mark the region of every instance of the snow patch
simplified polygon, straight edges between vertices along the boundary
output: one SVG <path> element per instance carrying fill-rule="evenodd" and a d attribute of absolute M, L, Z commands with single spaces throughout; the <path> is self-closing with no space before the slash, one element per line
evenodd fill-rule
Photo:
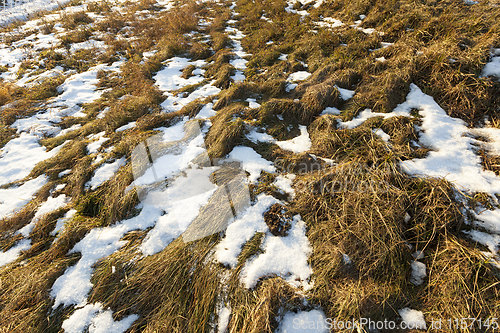
<path fill-rule="evenodd" d="M 307 261 L 312 249 L 305 234 L 305 223 L 301 220 L 299 214 L 293 217 L 290 229 L 286 237 L 272 236 L 266 235 L 263 246 L 265 252 L 246 263 L 241 273 L 241 279 L 243 284 L 248 288 L 252 288 L 256 286 L 259 278 L 275 274 L 285 279 L 287 282 L 295 287 L 303 287 L 305 291 L 313 287 L 307 281 L 312 273 L 312 270 Z"/>
<path fill-rule="evenodd" d="M 261 171 L 266 171 L 272 173 L 276 170 L 272 163 L 272 162 L 266 160 L 259 154 L 249 147 L 237 146 L 232 151 L 228 157 L 242 162 L 244 171 L 245 170 L 250 173 L 249 180 L 251 182 L 255 182 L 260 176 Z"/>
<path fill-rule="evenodd" d="M 310 137 L 306 126 L 300 124 L 299 127 L 301 134 L 293 139 L 285 141 L 276 141 L 276 144 L 281 148 L 285 150 L 291 151 L 295 153 L 299 153 L 304 152 L 310 149 L 312 145 Z"/>
<path fill-rule="evenodd" d="M 105 163 L 98 168 L 94 173 L 92 179 L 85 184 L 85 187 L 94 190 L 97 188 L 103 183 L 111 178 L 118 170 L 121 166 L 125 165 L 125 157 L 122 158 L 112 163 Z"/>
<path fill-rule="evenodd" d="M 417 310 L 415 310 L 408 308 L 404 308 L 400 310 L 398 310 L 398 312 L 406 324 L 407 328 L 412 329 L 421 329 L 425 330 L 426 328 L 426 324 L 424 316 L 422 312 Z"/>
<path fill-rule="evenodd" d="M 296 313 L 292 312 L 286 313 L 276 332 L 279 333 L 326 333 L 330 331 L 327 327 L 327 319 L 323 311 L 319 310 L 312 310 L 310 311 L 300 311 Z"/>

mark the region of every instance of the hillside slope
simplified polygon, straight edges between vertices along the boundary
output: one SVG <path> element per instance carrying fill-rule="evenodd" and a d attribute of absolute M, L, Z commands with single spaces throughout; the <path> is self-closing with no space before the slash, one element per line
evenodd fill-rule
<path fill-rule="evenodd" d="M 498 1 L 341 1 L 161 1 L 74 1 L 51 12 L 35 12 L 28 21 L 17 21 L 1 28 L 0 54 L 0 332 L 317 332 L 496 331 L 499 310 L 500 284 L 500 8 Z"/>

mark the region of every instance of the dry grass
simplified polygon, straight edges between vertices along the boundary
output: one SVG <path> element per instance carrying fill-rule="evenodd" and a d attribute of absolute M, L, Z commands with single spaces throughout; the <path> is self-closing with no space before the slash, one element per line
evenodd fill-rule
<path fill-rule="evenodd" d="M 328 315 L 339 320 L 364 317 L 393 320 L 398 320 L 397 310 L 407 306 L 425 311 L 426 316 L 444 319 L 464 315 L 487 318 L 494 315 L 497 308 L 491 298 L 499 292 L 496 278 L 491 266 L 484 265 L 484 260 L 460 232 L 464 226 L 459 208 L 455 202 L 451 186 L 443 181 L 411 179 L 401 174 L 389 164 L 376 167 L 357 166 L 352 162 L 347 165 L 342 164 L 314 175 L 304 175 L 299 179 L 300 193 L 294 205 L 308 223 L 308 236 L 314 249 L 311 259 L 315 278 L 314 301 L 322 305 Z M 429 269 L 429 278 L 423 286 L 414 286 L 409 283 L 411 252 L 422 249 L 426 254 L 424 261 Z M 343 252 L 351 258 L 353 264 L 346 264 L 342 258 Z M 404 218 L 407 212 L 412 217 L 407 223 Z"/>
<path fill-rule="evenodd" d="M 205 141 L 210 158 L 220 158 L 231 152 L 232 148 L 238 144 L 241 141 L 245 126 L 243 120 L 237 116 L 243 111 L 240 105 L 236 105 L 227 107 L 219 111 L 212 121 L 212 126 L 206 137 Z"/>

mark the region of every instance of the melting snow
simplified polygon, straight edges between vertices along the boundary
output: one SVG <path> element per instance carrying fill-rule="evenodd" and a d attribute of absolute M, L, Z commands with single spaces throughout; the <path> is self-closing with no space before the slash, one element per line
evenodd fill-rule
<path fill-rule="evenodd" d="M 46 202 L 43 203 L 38 209 L 30 223 L 19 230 L 18 233 L 22 234 L 24 237 L 28 237 L 31 232 L 41 217 L 46 214 L 56 210 L 64 206 L 69 202 L 69 197 L 68 199 L 64 193 L 55 198 L 49 197 Z"/>
<path fill-rule="evenodd" d="M 413 260 L 411 264 L 411 269 L 412 269 L 411 273 L 410 282 L 415 285 L 417 286 L 422 284 L 424 280 L 425 277 L 427 276 L 426 271 L 426 267 L 424 263 Z"/>
<path fill-rule="evenodd" d="M 295 191 L 292 187 L 293 181 L 296 177 L 296 175 L 294 174 L 286 174 L 284 175 L 278 175 L 275 180 L 274 185 L 275 185 L 286 193 L 290 194 L 292 198 L 295 196 Z"/>
<path fill-rule="evenodd" d="M 390 138 L 390 135 L 386 133 L 381 129 L 379 128 L 377 128 L 372 130 L 374 134 L 378 136 L 385 142 L 389 142 Z"/>
<path fill-rule="evenodd" d="M 498 78 L 496 79 L 500 79 L 500 49 L 492 49 L 491 54 L 491 61 L 486 64 L 483 69 L 482 74 L 483 77 L 492 76 Z"/>
<path fill-rule="evenodd" d="M 394 113 L 408 113 L 414 108 L 419 109 L 422 116 L 422 128 L 424 132 L 420 134 L 420 142 L 434 150 L 425 158 L 406 161 L 402 162 L 403 169 L 410 174 L 417 175 L 424 175 L 434 177 L 443 177 L 469 190 L 484 192 L 491 194 L 500 193 L 500 180 L 493 172 L 484 170 L 481 164 L 480 157 L 475 154 L 472 149 L 473 139 L 463 135 L 470 131 L 462 120 L 450 117 L 430 96 L 424 94 L 417 86 L 412 84 L 406 101 L 395 108 Z"/>
<path fill-rule="evenodd" d="M 64 216 L 64 217 L 58 219 L 56 223 L 56 225 L 54 229 L 51 233 L 52 236 L 54 236 L 58 234 L 63 228 L 65 223 L 73 218 L 74 216 L 77 212 L 75 209 L 70 209 Z"/>
<path fill-rule="evenodd" d="M 252 108 L 257 108 L 261 106 L 260 104 L 256 102 L 256 99 L 250 98 L 249 98 L 245 101 L 249 102 L 249 107 Z"/>
<path fill-rule="evenodd" d="M 309 311 L 300 311 L 296 313 L 292 312 L 286 313 L 276 333 L 326 333 L 330 331 L 327 327 L 328 325 L 327 319 L 323 311 L 319 310 L 313 310 Z"/>
<path fill-rule="evenodd" d="M 266 160 L 254 150 L 249 147 L 239 146 L 235 147 L 229 155 L 229 158 L 235 159 L 242 162 L 244 171 L 245 170 L 250 173 L 249 180 L 251 182 L 255 182 L 260 176 L 261 171 L 266 171 L 271 173 L 275 172 L 275 168 L 272 162 Z"/>
<path fill-rule="evenodd" d="M 97 139 L 97 141 L 90 143 L 87 147 L 88 153 L 90 154 L 97 153 L 98 149 L 102 146 L 103 143 L 109 140 L 109 138 L 105 138 L 104 136 L 105 132 L 104 131 L 97 134 L 93 135 L 88 138 L 93 139 Z"/>
<path fill-rule="evenodd" d="M 335 28 L 345 25 L 340 20 L 330 17 L 326 17 L 322 19 L 324 20 L 316 23 L 316 24 L 321 27 L 328 28 Z"/>
<path fill-rule="evenodd" d="M 94 304 L 90 304 L 78 309 L 67 319 L 63 322 L 62 327 L 66 333 L 83 333 L 87 328 L 89 333 L 123 333 L 140 317 L 137 315 L 131 315 L 126 317 L 120 321 L 116 322 L 112 317 L 112 310 L 103 310 L 102 306 L 99 302 Z"/>
<path fill-rule="evenodd" d="M 238 216 L 238 218 L 227 227 L 225 236 L 217 246 L 216 245 L 215 257 L 218 261 L 233 268 L 237 265 L 237 258 L 241 251 L 244 244 L 249 240 L 258 232 L 264 232 L 269 229 L 264 221 L 263 215 L 266 210 L 275 203 L 279 203 L 280 201 L 271 196 L 262 194 L 258 196 L 256 204 L 248 208 Z"/>
<path fill-rule="evenodd" d="M 125 165 L 125 157 L 121 157 L 123 158 L 119 159 L 112 163 L 105 163 L 98 168 L 95 172 L 91 180 L 87 182 L 85 186 L 94 190 L 98 187 L 103 183 L 111 178 L 118 170 L 121 166 Z"/>
<path fill-rule="evenodd" d="M 228 306 L 223 305 L 219 310 L 218 313 L 218 326 L 217 324 L 218 329 L 218 333 L 223 333 L 227 332 L 227 330 L 230 318 L 231 312 L 231 308 L 228 304 Z"/>
<path fill-rule="evenodd" d="M 23 239 L 14 246 L 8 250 L 4 252 L 0 252 L 0 267 L 10 263 L 16 260 L 19 256 L 21 251 L 25 251 L 30 249 L 31 247 L 31 241 L 28 239 Z"/>
<path fill-rule="evenodd" d="M 164 202 L 162 205 L 167 214 L 160 217 L 154 228 L 149 232 L 146 238 L 140 246 L 141 251 L 146 255 L 152 255 L 161 251 L 172 241 L 181 235 L 198 215 L 200 208 L 206 204 L 214 192 L 217 187 L 209 181 L 209 176 L 216 169 L 213 167 L 199 169 L 188 169 L 185 176 L 179 176 L 172 185 L 162 192 L 157 194 L 154 199 L 156 203 Z"/>
<path fill-rule="evenodd" d="M 115 132 L 121 132 L 135 127 L 136 126 L 136 122 L 134 121 L 135 122 L 131 122 L 116 129 Z"/>
<path fill-rule="evenodd" d="M 306 71 L 299 71 L 291 74 L 289 76 L 287 80 L 287 81 L 292 82 L 300 81 L 305 80 L 312 74 Z"/>
<path fill-rule="evenodd" d="M 134 230 L 142 230 L 154 225 L 162 213 L 159 207 L 148 205 L 145 204 L 139 215 L 106 228 L 97 228 L 93 229 L 81 240 L 74 247 L 69 253 L 76 253 L 80 252 L 82 256 L 76 265 L 67 268 L 63 275 L 58 278 L 53 285 L 50 295 L 55 298 L 54 309 L 61 305 L 68 306 L 73 304 L 78 305 L 84 305 L 86 302 L 86 298 L 92 287 L 90 280 L 94 264 L 101 259 L 106 257 L 112 254 L 127 243 L 120 240 L 127 232 Z"/>
<path fill-rule="evenodd" d="M 305 233 L 305 224 L 298 215 L 293 218 L 290 229 L 286 237 L 272 236 L 267 235 L 263 245 L 264 252 L 246 263 L 241 273 L 241 277 L 242 283 L 248 288 L 254 288 L 259 278 L 266 276 L 275 274 L 282 277 L 290 284 L 296 287 L 302 286 L 306 291 L 312 287 L 307 281 L 312 273 L 312 270 L 308 263 L 308 256 L 313 252 Z"/>
<path fill-rule="evenodd" d="M 403 320 L 407 326 L 408 328 L 417 329 L 421 329 L 425 330 L 426 328 L 426 324 L 424 316 L 422 312 L 417 310 L 415 310 L 408 308 L 404 308 L 398 311 Z"/>
<path fill-rule="evenodd" d="M 26 182 L 22 185 L 18 187 L 13 187 L 5 189 L 0 189 L 0 220 L 8 216 L 14 212 L 19 209 L 31 200 L 33 196 L 42 186 L 46 184 L 48 180 L 46 176 L 42 175 L 34 179 Z"/>
<path fill-rule="evenodd" d="M 28 176 L 36 164 L 40 162 L 56 155 L 63 145 L 61 145 L 47 152 L 45 147 L 40 146 L 38 142 L 39 138 L 33 135 L 25 133 L 21 133 L 19 137 L 11 140 L 5 145 L 1 151 L 0 160 L 0 170 L 2 170 L 0 177 L 0 185 L 8 184 L 9 183 L 20 180 Z M 1 196 L 0 201 L 2 201 Z"/>
<path fill-rule="evenodd" d="M 116 62 L 109 66 L 102 64 L 98 65 L 83 73 L 75 74 L 66 80 L 62 85 L 58 87 L 58 90 L 61 94 L 54 99 L 54 102 L 64 102 L 69 105 L 73 105 L 86 103 L 90 103 L 101 97 L 103 90 L 96 90 L 96 86 L 99 81 L 97 78 L 97 73 L 101 70 L 118 71 L 120 66 L 124 62 Z"/>
<path fill-rule="evenodd" d="M 340 115 L 341 111 L 335 107 L 328 107 L 323 110 L 323 112 L 319 116 L 327 114 Z"/>
<path fill-rule="evenodd" d="M 196 61 L 192 62 L 186 58 L 177 57 L 173 57 L 165 64 L 165 68 L 159 71 L 153 78 L 160 89 L 166 91 L 170 91 L 177 90 L 188 85 L 198 84 L 205 79 L 197 74 L 186 79 L 181 77 L 182 75 L 182 70 L 190 65 L 193 65 L 199 67 L 205 65 L 205 61 L 201 60 Z"/>
<path fill-rule="evenodd" d="M 303 125 L 299 125 L 299 127 L 301 134 L 293 139 L 285 141 L 276 141 L 276 144 L 281 148 L 285 150 L 291 151 L 295 153 L 299 153 L 304 152 L 310 149 L 312 145 L 307 128 L 307 127 Z"/>

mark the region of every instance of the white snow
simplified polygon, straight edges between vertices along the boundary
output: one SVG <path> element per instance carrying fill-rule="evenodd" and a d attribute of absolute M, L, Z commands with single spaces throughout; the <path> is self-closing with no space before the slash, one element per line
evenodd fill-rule
<path fill-rule="evenodd" d="M 123 333 L 140 317 L 137 315 L 131 315 L 117 322 L 114 321 L 111 310 L 103 310 L 101 303 L 96 303 L 94 304 L 90 304 L 78 309 L 67 319 L 63 322 L 62 327 L 65 333 L 83 333 L 87 328 L 89 333 Z"/>
<path fill-rule="evenodd" d="M 326 17 L 322 19 L 324 20 L 316 23 L 319 27 L 327 28 L 331 28 L 331 29 L 339 27 L 345 25 L 340 20 L 330 17 Z"/>
<path fill-rule="evenodd" d="M 415 159 L 402 162 L 403 169 L 408 173 L 414 175 L 424 175 L 434 177 L 443 177 L 468 190 L 473 191 L 485 192 L 491 194 L 500 193 L 500 179 L 491 171 L 483 170 L 480 158 L 472 150 L 472 144 L 476 140 L 464 135 L 470 131 L 462 120 L 450 117 L 430 96 L 424 94 L 416 85 L 412 84 L 406 101 L 395 108 L 394 113 L 409 113 L 412 108 L 418 109 L 422 119 L 422 126 L 423 132 L 420 136 L 420 142 L 432 149 L 428 156 L 422 159 Z"/>
<path fill-rule="evenodd" d="M 147 169 L 143 174 L 139 174 L 133 163 L 133 168 L 135 181 L 134 182 L 135 186 L 140 186 L 150 184 L 175 176 L 178 172 L 186 169 L 192 164 L 192 160 L 202 155 L 205 160 L 209 159 L 205 148 L 203 135 L 197 122 L 187 122 L 186 118 L 184 121 L 173 127 L 165 129 L 164 134 L 159 134 L 149 138 L 146 142 L 150 150 L 154 150 L 161 149 L 161 146 L 155 143 L 155 139 L 161 138 L 164 141 L 175 141 L 175 144 L 169 149 L 164 149 L 163 154 L 153 161 L 152 166 Z M 145 144 L 140 144 L 134 150 L 139 158 L 139 154 L 142 160 L 148 160 L 146 148 Z"/>
<path fill-rule="evenodd" d="M 87 150 L 89 154 L 97 153 L 97 152 L 102 145 L 104 143 L 110 139 L 104 137 L 105 131 L 101 132 L 92 136 L 91 139 L 98 139 L 87 146 Z"/>
<path fill-rule="evenodd" d="M 208 186 L 214 187 L 206 181 L 201 185 L 200 179 L 208 178 L 208 170 L 199 170 L 194 168 L 190 171 L 186 170 L 191 164 L 192 159 L 202 154 L 209 160 L 203 145 L 203 134 L 200 129 L 197 122 L 190 122 L 186 119 L 176 125 L 147 140 L 150 151 L 154 153 L 160 153 L 164 143 L 171 139 L 183 138 L 169 146 L 173 151 L 165 154 L 148 164 L 146 171 L 142 172 L 132 163 L 139 197 L 142 201 L 140 214 L 130 219 L 122 221 L 109 227 L 92 229 L 83 239 L 74 246 L 70 253 L 80 252 L 82 256 L 76 265 L 68 268 L 63 275 L 56 280 L 51 291 L 51 296 L 55 298 L 54 309 L 61 304 L 67 306 L 73 304 L 85 305 L 87 295 L 92 287 L 90 279 L 93 270 L 92 266 L 99 260 L 110 255 L 121 248 L 126 242 L 119 240 L 128 232 L 153 227 L 158 223 L 158 227 L 153 228 L 148 237 L 141 246 L 144 251 L 152 253 L 161 249 L 154 239 L 158 236 L 163 242 L 160 246 L 166 246 L 169 237 L 182 231 L 185 225 L 198 208 L 210 195 Z M 165 178 L 174 176 L 184 170 L 188 176 L 176 178 L 171 190 L 156 186 L 157 189 L 141 190 L 141 185 L 161 184 Z M 137 146 L 132 155 L 132 162 L 136 158 L 143 161 L 149 161 L 144 143 Z M 168 202 L 161 200 L 169 196 L 176 199 L 169 203 L 177 211 L 169 217 L 173 212 Z M 122 158 L 114 163 L 122 164 L 126 159 Z M 181 225 L 175 225 L 174 220 L 175 215 L 180 218 L 175 221 Z M 157 138 L 160 144 L 154 144 Z M 181 201 L 184 209 L 181 213 Z M 195 191 L 198 196 L 192 196 Z M 165 238 L 165 232 L 170 233 Z M 168 229 L 175 226 L 177 229 Z"/>
<path fill-rule="evenodd" d="M 4 252 L 0 252 L 0 267 L 10 263 L 16 260 L 19 256 L 21 251 L 23 251 L 27 250 L 31 248 L 31 241 L 28 239 L 23 239 L 14 246 L 8 250 Z"/>
<path fill-rule="evenodd" d="M 159 71 L 153 78 L 160 89 L 164 91 L 170 91 L 177 90 L 188 85 L 197 84 L 203 81 L 203 77 L 199 75 L 195 75 L 190 77 L 186 79 L 181 77 L 182 75 L 182 70 L 190 65 L 193 65 L 199 67 L 205 65 L 205 61 L 201 60 L 191 62 L 190 59 L 179 57 L 174 57 L 169 60 L 165 63 L 165 68 Z"/>
<path fill-rule="evenodd" d="M 116 129 L 115 132 L 121 132 L 135 127 L 136 126 L 136 122 L 134 121 L 135 122 L 131 122 Z"/>
<path fill-rule="evenodd" d="M 62 327 L 66 333 L 79 333 L 83 332 L 85 328 L 86 328 L 90 325 L 91 321 L 96 314 L 98 312 L 103 308 L 99 302 L 95 304 L 89 304 L 82 308 L 78 309 L 67 319 L 63 322 Z"/>
<path fill-rule="evenodd" d="M 302 81 L 307 79 L 312 74 L 306 71 L 298 71 L 289 75 L 287 81 L 292 82 Z"/>
<path fill-rule="evenodd" d="M 89 327 L 89 333 L 122 333 L 128 330 L 128 328 L 139 318 L 138 314 L 130 315 L 121 320 L 117 322 L 113 319 L 111 310 L 107 310 L 99 313 L 93 318 L 91 323 Z"/>
<path fill-rule="evenodd" d="M 89 40 L 78 43 L 72 43 L 70 49 L 70 53 L 73 53 L 79 50 L 84 50 L 96 48 L 97 49 L 103 50 L 107 48 L 107 46 L 104 41 L 98 41 L 93 39 L 89 39 Z"/>
<path fill-rule="evenodd" d="M 257 129 L 253 129 L 246 135 L 248 139 L 255 143 L 262 142 L 272 143 L 276 141 L 272 136 L 266 133 L 258 132 Z"/>
<path fill-rule="evenodd" d="M 339 126 L 342 128 L 352 129 L 359 126 L 365 122 L 367 120 L 374 117 L 381 117 L 388 118 L 400 115 L 409 116 L 409 112 L 399 113 L 382 113 L 372 112 L 371 109 L 366 109 L 364 110 L 358 114 L 358 116 L 349 121 L 343 122 L 339 121 Z"/>
<path fill-rule="evenodd" d="M 293 181 L 296 177 L 296 175 L 294 174 L 286 174 L 282 175 L 278 175 L 273 184 L 282 190 L 286 193 L 290 194 L 293 199 L 295 195 L 295 191 L 292 187 Z"/>
<path fill-rule="evenodd" d="M 381 129 L 379 128 L 377 128 L 372 130 L 374 134 L 378 136 L 385 142 L 389 142 L 390 138 L 390 135 L 386 133 Z"/>
<path fill-rule="evenodd" d="M 67 211 L 65 215 L 57 220 L 56 225 L 54 229 L 51 233 L 52 236 L 54 236 L 58 234 L 63 228 L 65 223 L 73 218 L 74 216 L 77 212 L 75 209 L 69 209 L 71 210 Z"/>
<path fill-rule="evenodd" d="M 306 126 L 300 124 L 299 127 L 301 134 L 293 139 L 284 141 L 276 141 L 276 144 L 281 148 L 285 150 L 291 151 L 295 153 L 299 153 L 304 152 L 310 149 L 312 145 L 310 137 Z"/>
<path fill-rule="evenodd" d="M 415 310 L 408 308 L 404 308 L 399 310 L 398 311 L 398 312 L 402 318 L 404 323 L 407 325 L 407 328 L 417 329 L 421 329 L 425 330 L 426 328 L 426 324 L 424 316 L 422 312 L 417 310 Z"/>
<path fill-rule="evenodd" d="M 500 49 L 492 49 L 491 54 L 491 61 L 487 63 L 484 67 L 482 72 L 482 76 L 485 77 L 492 76 L 498 78 L 496 79 L 500 79 Z"/>
<path fill-rule="evenodd" d="M 16 128 L 18 133 L 21 132 L 26 132 L 41 138 L 48 136 L 52 136 L 61 134 L 61 129 L 56 125 L 62 121 L 63 117 L 85 115 L 81 110 L 81 107 L 75 104 L 69 107 L 64 103 L 52 103 L 48 108 L 30 117 L 16 120 L 13 124 L 12 127 Z"/>
<path fill-rule="evenodd" d="M 279 333 L 325 333 L 329 332 L 327 319 L 323 311 L 319 310 L 313 310 L 309 311 L 300 311 L 296 313 L 292 312 L 286 313 L 276 332 Z"/>
<path fill-rule="evenodd" d="M 68 203 L 70 199 L 64 193 L 55 198 L 50 197 L 40 206 L 29 224 L 28 224 L 19 230 L 18 229 L 18 233 L 22 234 L 24 237 L 28 237 L 38 221 L 46 214 L 56 210 L 64 206 Z"/>
<path fill-rule="evenodd" d="M 21 4 L 15 6 L 2 11 L 2 14 L 0 18 L 0 26 L 4 26 L 14 21 L 20 21 L 25 20 L 32 16 L 39 11 L 48 11 L 53 10 L 66 3 L 70 0 L 51 1 L 53 0 L 31 0 L 31 1 Z"/>
<path fill-rule="evenodd" d="M 245 101 L 249 102 L 249 107 L 252 108 L 257 108 L 261 106 L 260 104 L 256 102 L 256 99 L 251 98 L 247 98 L 247 100 Z"/>
<path fill-rule="evenodd" d="M 287 93 L 288 92 L 289 92 L 295 89 L 298 85 L 297 83 L 288 83 L 285 89 Z"/>
<path fill-rule="evenodd" d="M 231 78 L 236 82 L 240 82 L 245 80 L 245 76 L 242 71 L 246 69 L 246 63 L 248 62 L 244 57 L 251 55 L 247 53 L 243 50 L 241 43 L 241 39 L 246 36 L 239 30 L 233 27 L 226 27 L 225 32 L 229 32 L 229 37 L 233 43 L 233 53 L 237 56 L 233 59 L 229 63 L 237 69 L 236 73 Z M 227 24 L 233 24 L 237 22 L 233 20 L 229 20 Z"/>
<path fill-rule="evenodd" d="M 225 236 L 217 246 L 216 245 L 215 256 L 216 260 L 233 268 L 237 265 L 237 258 L 241 251 L 244 244 L 253 237 L 255 233 L 268 231 L 268 227 L 264 221 L 263 215 L 266 210 L 275 203 L 279 203 L 280 201 L 271 196 L 262 194 L 258 196 L 256 204 L 248 208 L 238 216 L 238 218 L 227 227 Z"/>
<path fill-rule="evenodd" d="M 336 88 L 339 92 L 341 98 L 345 101 L 349 100 L 350 99 L 354 96 L 355 92 L 355 91 L 350 90 L 338 87 L 339 86 L 335 86 Z"/>
<path fill-rule="evenodd" d="M 319 115 L 321 116 L 326 114 L 339 115 L 340 115 L 341 111 L 335 107 L 328 107 L 323 110 L 323 112 Z"/>
<path fill-rule="evenodd" d="M 497 253 L 500 249 L 500 235 L 487 233 L 476 230 L 471 230 L 467 231 L 462 231 L 466 234 L 470 236 L 472 240 L 480 243 L 488 247 L 488 248 L 491 252 L 491 253 L 496 255 Z"/>
<path fill-rule="evenodd" d="M 47 152 L 45 147 L 40 146 L 38 142 L 39 138 L 34 135 L 25 133 L 21 133 L 19 137 L 11 140 L 2 148 L 0 155 L 0 185 L 4 185 L 16 181 L 20 180 L 28 176 L 37 163 L 52 157 L 56 155 L 63 145 L 61 145 Z M 0 196 L 0 201 L 2 200 Z"/>
<path fill-rule="evenodd" d="M 55 189 L 57 191 L 59 191 L 65 188 L 67 184 L 60 184 L 56 186 Z"/>
<path fill-rule="evenodd" d="M 369 109 L 365 109 L 355 118 L 346 122 L 339 122 L 340 127 L 352 129 L 360 125 L 369 118 L 376 117 L 390 118 L 396 116 L 410 116 L 411 109 L 417 109 L 422 117 L 422 131 L 420 137 L 420 143 L 432 149 L 428 156 L 422 159 L 407 160 L 401 163 L 403 168 L 408 174 L 435 177 L 442 177 L 470 191 L 485 192 L 491 194 L 500 193 L 500 180 L 493 172 L 483 170 L 480 159 L 473 151 L 473 143 L 478 143 L 478 141 L 465 134 L 472 133 L 478 130 L 469 130 L 462 120 L 450 117 L 434 100 L 431 96 L 425 95 L 416 85 L 411 84 L 410 91 L 405 102 L 399 105 L 390 113 L 374 113 Z"/>
<path fill-rule="evenodd" d="M 48 177 L 42 175 L 26 182 L 22 185 L 18 187 L 13 187 L 5 189 L 0 189 L 0 219 L 7 217 L 11 214 L 19 209 L 31 200 L 35 193 L 44 185 L 48 182 Z"/>
<path fill-rule="evenodd" d="M 116 62 L 109 66 L 102 64 L 96 66 L 83 73 L 75 74 L 67 79 L 62 85 L 58 87 L 58 90 L 61 94 L 54 98 L 54 102 L 63 102 L 68 105 L 74 105 L 86 103 L 90 103 L 101 97 L 103 90 L 96 90 L 96 86 L 99 81 L 97 78 L 97 73 L 101 70 L 118 71 L 120 66 L 124 62 Z"/>
<path fill-rule="evenodd" d="M 75 124 L 70 127 L 60 131 L 56 136 L 61 136 L 66 134 L 70 132 L 78 129 L 82 127 L 81 124 Z"/>
<path fill-rule="evenodd" d="M 287 282 L 295 287 L 303 287 L 305 291 L 313 287 L 306 281 L 312 273 L 312 270 L 308 263 L 308 257 L 313 252 L 305 233 L 305 223 L 301 220 L 299 215 L 295 215 L 291 223 L 291 227 L 286 237 L 274 236 L 266 235 L 263 246 L 265 252 L 252 259 L 249 260 L 242 269 L 241 276 L 242 283 L 248 288 L 253 288 L 257 283 L 259 278 L 275 274 L 285 279 Z"/>
<path fill-rule="evenodd" d="M 59 179 L 60 178 L 69 174 L 70 172 L 71 174 L 71 169 L 67 169 L 63 171 L 58 174 Z"/>
<path fill-rule="evenodd" d="M 95 190 L 98 187 L 103 183 L 111 178 L 121 166 L 125 165 L 125 157 L 121 157 L 123 158 L 119 159 L 112 163 L 106 163 L 102 164 L 99 168 L 97 168 L 91 180 L 86 183 L 85 186 L 87 188 L 91 187 L 91 190 Z"/>
<path fill-rule="evenodd" d="M 199 98 L 204 98 L 212 96 L 217 94 L 222 90 L 212 85 L 215 81 L 215 80 L 202 86 L 197 89 L 190 94 L 186 93 L 179 94 L 174 97 L 173 93 L 167 92 L 165 94 L 167 97 L 161 105 L 164 110 L 168 112 L 175 111 L 182 109 L 182 107 Z"/>
<path fill-rule="evenodd" d="M 223 305 L 221 309 L 219 309 L 218 314 L 218 323 L 217 327 L 218 329 L 218 333 L 223 333 L 227 332 L 227 330 L 230 318 L 231 312 L 231 307 L 228 305 Z"/>
<path fill-rule="evenodd" d="M 427 275 L 426 271 L 426 267 L 424 263 L 414 260 L 411 264 L 411 269 L 412 269 L 411 273 L 410 282 L 415 285 L 417 286 L 422 284 L 424 280 L 424 279 Z"/>
<path fill-rule="evenodd" d="M 206 204 L 216 189 L 216 185 L 210 182 L 209 176 L 216 169 L 213 167 L 200 169 L 196 168 L 186 170 L 185 176 L 179 176 L 165 191 L 158 193 L 154 198 L 154 204 L 164 203 L 162 205 L 167 214 L 160 217 L 154 228 L 150 231 L 145 239 L 140 246 L 142 253 L 146 255 L 152 255 L 161 251 L 171 242 L 182 234 L 186 230 L 189 225 L 198 215 L 200 208 Z"/>
<path fill-rule="evenodd" d="M 251 182 L 255 182 L 260 176 L 261 171 L 266 171 L 271 173 L 275 172 L 275 168 L 272 162 L 266 160 L 259 154 L 249 147 L 237 146 L 232 151 L 229 155 L 229 158 L 235 159 L 242 162 L 244 171 L 245 170 L 250 173 L 249 180 Z"/>
<path fill-rule="evenodd" d="M 92 266 L 99 260 L 112 254 L 123 246 L 126 242 L 120 240 L 126 233 L 135 230 L 142 230 L 154 225 L 162 213 L 162 208 L 144 204 L 140 214 L 130 219 L 122 221 L 114 225 L 104 228 L 97 228 L 93 229 L 81 240 L 74 247 L 69 253 L 76 253 L 80 252 L 82 256 L 76 265 L 67 268 L 63 275 L 58 278 L 53 285 L 50 295 L 55 298 L 54 309 L 61 305 L 68 306 L 73 304 L 78 305 L 85 305 L 88 292 L 93 288 L 90 280 L 93 270 Z"/>
<path fill-rule="evenodd" d="M 26 74 L 20 79 L 16 82 L 17 85 L 25 87 L 32 87 L 36 85 L 40 84 L 47 79 L 61 76 L 64 74 L 64 70 L 61 66 L 56 66 L 56 67 L 50 70 L 45 71 L 40 74 L 36 75 L 30 75 Z"/>
<path fill-rule="evenodd" d="M 499 234 L 500 234 L 500 209 L 495 209 L 497 210 L 485 210 L 479 213 L 473 212 L 474 215 L 479 221 L 476 222 L 476 225 L 478 225 L 484 228 L 489 231 Z"/>
<path fill-rule="evenodd" d="M 213 103 L 211 102 L 206 104 L 205 104 L 198 114 L 195 118 L 196 119 L 204 119 L 209 118 L 215 115 L 216 113 L 217 112 L 213 110 Z"/>

